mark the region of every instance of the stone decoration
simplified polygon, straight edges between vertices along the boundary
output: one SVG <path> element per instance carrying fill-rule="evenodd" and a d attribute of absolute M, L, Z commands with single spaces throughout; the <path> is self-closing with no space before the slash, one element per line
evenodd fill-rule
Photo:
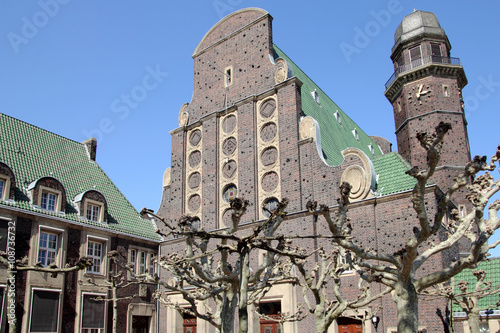
<path fill-rule="evenodd" d="M 235 174 L 237 169 L 237 163 L 233 160 L 229 160 L 231 161 L 226 162 L 223 167 L 222 170 L 223 176 L 228 179 L 232 178 Z"/>
<path fill-rule="evenodd" d="M 171 169 L 170 167 L 166 169 L 163 176 L 163 187 L 169 186 L 171 183 Z"/>
<path fill-rule="evenodd" d="M 278 68 L 275 73 L 275 83 L 278 84 L 287 80 L 288 76 L 288 67 L 285 60 L 280 58 L 276 60 L 276 64 L 278 67 Z"/>
<path fill-rule="evenodd" d="M 263 118 L 269 118 L 274 112 L 276 108 L 276 102 L 272 99 L 270 99 L 265 102 L 264 102 L 260 108 L 260 113 Z"/>
<path fill-rule="evenodd" d="M 230 184 L 232 185 L 229 185 L 224 189 L 223 196 L 222 196 L 224 201 L 226 202 L 230 202 L 230 200 L 236 198 L 237 196 L 237 189 L 235 185 L 234 184 Z"/>
<path fill-rule="evenodd" d="M 268 142 L 275 138 L 275 137 L 277 133 L 277 127 L 275 123 L 271 122 L 265 124 L 264 125 L 261 130 L 260 137 L 262 141 L 267 142 Z"/>
<path fill-rule="evenodd" d="M 225 117 L 222 123 L 222 130 L 227 134 L 233 132 L 236 127 L 236 117 L 233 115 L 227 115 L 229 116 Z"/>
<path fill-rule="evenodd" d="M 201 131 L 198 129 L 192 132 L 189 138 L 189 140 L 190 144 L 194 147 L 198 146 L 198 145 L 201 140 Z"/>
<path fill-rule="evenodd" d="M 201 199 L 200 195 L 196 194 L 190 197 L 188 201 L 188 207 L 191 212 L 197 212 L 201 205 Z"/>
<path fill-rule="evenodd" d="M 188 180 L 188 184 L 191 189 L 195 189 L 198 188 L 201 182 L 201 175 L 199 172 L 195 172 L 190 175 Z"/>
<path fill-rule="evenodd" d="M 273 191 L 277 188 L 279 181 L 279 177 L 277 173 L 273 171 L 266 173 L 262 178 L 261 182 L 262 186 L 262 189 L 267 192 Z"/>
<path fill-rule="evenodd" d="M 310 138 L 312 138 L 316 141 L 316 124 L 315 120 L 311 117 L 309 116 L 305 116 L 300 123 L 299 130 L 300 139 L 303 140 Z"/>
<path fill-rule="evenodd" d="M 201 153 L 199 150 L 195 150 L 197 151 L 194 151 L 190 154 L 188 159 L 189 161 L 189 166 L 193 168 L 197 166 L 198 166 L 201 161 Z"/>
<path fill-rule="evenodd" d="M 178 119 L 179 127 L 182 127 L 187 125 L 189 120 L 189 114 L 186 109 L 189 104 L 190 103 L 184 103 L 180 109 Z"/>
<path fill-rule="evenodd" d="M 232 137 L 230 137 L 224 141 L 222 146 L 222 150 L 225 155 L 228 156 L 232 155 L 236 149 L 237 145 L 237 141 L 236 138 Z"/>
<path fill-rule="evenodd" d="M 261 154 L 261 161 L 262 165 L 266 166 L 270 166 L 274 164 L 277 160 L 278 154 L 276 147 L 272 146 L 263 150 Z"/>

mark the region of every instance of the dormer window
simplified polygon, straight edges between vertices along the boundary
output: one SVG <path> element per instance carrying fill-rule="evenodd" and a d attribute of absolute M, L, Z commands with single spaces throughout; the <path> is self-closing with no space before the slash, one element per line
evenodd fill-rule
<path fill-rule="evenodd" d="M 320 104 L 320 101 L 318 91 L 317 93 L 316 89 L 312 92 L 311 93 L 313 97 L 313 98 L 317 104 Z"/>
<path fill-rule="evenodd" d="M 52 177 L 44 177 L 32 182 L 28 187 L 31 196 L 33 207 L 50 212 L 59 212 L 63 213 L 65 208 L 66 200 L 66 193 L 64 188 L 62 184 L 56 179 Z"/>
<path fill-rule="evenodd" d="M 94 222 L 99 222 L 102 220 L 101 215 L 102 208 L 102 204 L 98 204 L 90 202 L 87 203 L 86 215 L 87 219 Z"/>
<path fill-rule="evenodd" d="M 369 151 L 370 149 L 371 154 L 375 154 L 375 150 L 373 145 L 371 143 L 368 145 Z"/>
<path fill-rule="evenodd" d="M 75 204 L 81 218 L 87 220 L 91 222 L 102 223 L 107 221 L 107 203 L 105 198 L 103 194 L 96 190 L 90 190 L 85 192 L 78 194 L 74 199 Z"/>
<path fill-rule="evenodd" d="M 9 166 L 4 163 L 0 162 L 0 201 L 2 201 L 14 199 L 14 192 L 15 194 L 14 187 L 16 182 L 13 171 L 11 170 Z"/>
<path fill-rule="evenodd" d="M 359 137 L 357 129 L 356 128 L 352 131 L 354 138 L 355 136 L 355 139 L 359 141 Z"/>
<path fill-rule="evenodd" d="M 334 114 L 335 117 L 337 121 L 341 126 L 342 122 L 340 115 L 338 111 L 337 110 Z"/>

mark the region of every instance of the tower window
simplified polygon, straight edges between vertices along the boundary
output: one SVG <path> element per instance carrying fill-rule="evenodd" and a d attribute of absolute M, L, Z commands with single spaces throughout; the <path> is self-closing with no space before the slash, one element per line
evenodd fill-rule
<path fill-rule="evenodd" d="M 421 49 L 420 45 L 410 49 L 410 59 L 411 65 L 413 68 L 422 64 L 422 60 Z"/>
<path fill-rule="evenodd" d="M 434 56 L 442 56 L 441 49 L 440 45 L 435 43 L 431 43 L 431 54 Z"/>
<path fill-rule="evenodd" d="M 446 97 L 450 97 L 449 88 L 447 85 L 443 85 L 442 88 L 443 92 L 443 96 Z"/>

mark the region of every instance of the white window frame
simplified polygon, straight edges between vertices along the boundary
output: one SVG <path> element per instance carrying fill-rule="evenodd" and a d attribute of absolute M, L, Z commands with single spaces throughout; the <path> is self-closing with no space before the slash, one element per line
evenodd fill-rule
<path fill-rule="evenodd" d="M 318 93 L 316 89 L 315 90 L 311 92 L 312 96 L 314 100 L 317 104 L 320 104 L 320 98 Z"/>
<path fill-rule="evenodd" d="M 2 186 L 2 188 L 0 188 L 0 200 L 3 200 L 8 199 L 7 193 L 9 188 L 10 188 L 10 179 L 5 177 L 2 176 L 4 175 L 0 175 L 0 184 L 4 184 Z"/>
<path fill-rule="evenodd" d="M 224 73 L 225 74 L 224 77 L 225 87 L 231 86 L 232 85 L 234 81 L 233 76 L 233 66 L 229 66 L 225 68 Z"/>
<path fill-rule="evenodd" d="M 62 290 L 60 289 L 37 288 L 32 288 L 31 291 L 30 309 L 29 322 L 28 324 L 29 328 L 29 333 L 35 333 L 38 331 L 33 331 L 31 325 L 32 324 L 33 308 L 34 295 L 35 291 L 42 291 L 55 292 L 59 293 L 59 299 L 57 321 L 57 326 L 56 331 L 49 333 L 55 333 L 59 332 L 60 326 L 61 306 L 62 306 L 61 301 Z"/>
<path fill-rule="evenodd" d="M 356 140 L 359 141 L 359 136 L 358 132 L 356 128 L 353 129 L 355 130 L 352 130 L 353 135 Z"/>
<path fill-rule="evenodd" d="M 104 204 L 101 202 L 89 199 L 85 199 L 82 215 L 90 221 L 101 223 L 104 221 Z M 99 211 L 97 216 L 97 220 L 96 220 L 89 218 L 88 212 L 89 206 L 99 207 Z"/>
<path fill-rule="evenodd" d="M 63 245 L 63 240 L 64 230 L 56 228 L 40 225 L 38 230 L 38 234 L 36 246 L 37 250 L 36 255 L 36 263 L 40 262 L 40 251 L 42 250 L 47 251 L 51 250 L 46 247 L 42 248 L 40 242 L 42 233 L 51 234 L 57 236 L 55 254 L 55 262 L 58 267 L 61 267 L 61 256 Z M 44 265 L 46 268 L 49 264 Z"/>
<path fill-rule="evenodd" d="M 61 211 L 62 194 L 61 191 L 40 185 L 38 188 L 39 192 L 38 197 L 38 203 L 40 208 L 47 211 L 51 211 L 56 212 Z M 52 210 L 42 206 L 42 198 L 43 194 L 50 194 L 55 196 L 55 198 L 54 209 Z"/>
<path fill-rule="evenodd" d="M 81 296 L 81 299 L 80 304 L 81 302 L 80 311 L 80 327 L 81 333 L 104 333 L 106 329 L 106 324 L 107 324 L 106 320 L 107 316 L 107 308 L 106 303 L 107 302 L 103 301 L 104 305 L 104 327 L 102 328 L 83 328 L 83 322 L 84 304 L 84 300 L 85 296 L 90 296 L 101 297 L 105 300 L 107 296 L 106 294 L 87 292 L 83 292 Z"/>
<path fill-rule="evenodd" d="M 92 266 L 86 268 L 86 273 L 94 275 L 105 275 L 107 270 L 106 268 L 107 266 L 106 258 L 104 254 L 107 253 L 107 245 L 108 239 L 94 236 L 87 236 L 86 247 L 86 256 L 92 259 L 94 264 L 94 259 L 99 259 L 101 264 L 97 265 L 93 264 Z M 101 253 L 100 258 L 94 255 L 95 254 L 89 255 L 89 243 L 97 244 L 101 244 Z M 95 271 L 96 267 L 99 267 L 99 271 Z M 93 248 L 94 253 L 95 248 Z"/>
<path fill-rule="evenodd" d="M 1 301 L 0 316 L 0 328 L 3 327 L 4 323 L 4 310 L 6 307 L 6 303 L 5 303 L 7 299 L 6 295 L 8 291 L 7 289 L 7 285 L 1 284 L 0 285 L 0 289 L 3 289 L 3 296 Z"/>
<path fill-rule="evenodd" d="M 150 249 L 140 248 L 136 248 L 134 247 L 129 249 L 129 264 L 135 274 L 144 274 L 147 269 L 149 275 L 153 275 L 157 272 L 156 267 L 153 258 L 158 255 Z M 144 258 L 144 262 L 142 262 L 142 258 Z M 131 280 L 135 277 L 131 276 Z"/>

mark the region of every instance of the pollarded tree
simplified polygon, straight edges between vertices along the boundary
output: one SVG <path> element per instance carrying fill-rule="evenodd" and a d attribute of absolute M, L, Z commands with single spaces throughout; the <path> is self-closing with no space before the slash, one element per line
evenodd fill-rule
<path fill-rule="evenodd" d="M 35 271 L 45 273 L 50 273 L 52 278 L 56 278 L 58 274 L 65 274 L 85 269 L 88 267 L 92 266 L 92 259 L 85 257 L 80 258 L 75 264 L 66 264 L 64 268 L 60 268 L 54 263 L 52 263 L 46 267 L 45 267 L 39 262 L 34 265 L 29 265 L 27 256 L 21 259 L 15 259 L 14 252 L 8 247 L 8 252 L 0 251 L 0 265 L 4 266 L 7 270 L 7 278 L 8 282 L 7 295 L 7 320 L 9 329 L 9 333 L 16 333 L 18 317 L 16 316 L 15 309 L 16 300 L 15 295 L 16 273 L 23 271 Z"/>
<path fill-rule="evenodd" d="M 294 257 L 290 257 L 291 262 L 295 265 L 305 281 L 301 282 L 303 289 L 303 296 L 308 309 L 315 317 L 316 325 L 316 333 L 326 333 L 331 324 L 341 316 L 349 309 L 355 311 L 366 306 L 375 300 L 389 293 L 393 288 L 387 287 L 381 292 L 376 294 L 372 294 L 369 284 L 362 279 L 358 280 L 358 288 L 359 292 L 354 299 L 349 299 L 341 293 L 341 278 L 344 273 L 355 268 L 348 254 L 346 263 L 340 263 L 340 249 L 335 247 L 331 253 L 327 253 L 322 247 L 318 251 L 318 260 L 312 270 L 308 271 L 306 267 L 306 260 Z M 313 297 L 312 302 L 309 298 L 308 293 L 311 292 Z"/>
<path fill-rule="evenodd" d="M 500 291 L 500 285 L 492 286 L 492 281 L 485 281 L 487 272 L 482 269 L 474 269 L 471 274 L 477 279 L 472 290 L 469 287 L 469 281 L 459 280 L 456 286 L 460 292 L 455 291 L 453 285 L 449 284 L 440 284 L 424 291 L 425 295 L 444 297 L 456 305 L 457 305 L 465 312 L 471 333 L 480 333 L 480 312 L 483 311 L 488 310 L 492 307 L 498 307 L 500 304 L 500 299 L 497 299 L 494 304 L 492 303 L 485 307 L 480 306 L 480 300 L 491 295 L 499 295 Z"/>
<path fill-rule="evenodd" d="M 269 218 L 254 228 L 242 230 L 241 220 L 245 213 L 248 202 L 237 198 L 231 201 L 232 214 L 231 223 L 226 229 L 210 232 L 198 229 L 195 225 L 196 219 L 188 216 L 181 218 L 176 228 L 162 220 L 176 237 L 182 237 L 186 249 L 184 254 L 171 253 L 156 260 L 158 265 L 168 273 L 164 280 L 148 273 L 137 274 L 117 257 L 113 258 L 117 265 L 128 270 L 136 278 L 146 278 L 162 285 L 166 292 L 158 292 L 155 297 L 162 303 L 179 311 L 207 321 L 220 332 L 227 333 L 234 331 L 235 321 L 241 333 L 248 331 L 248 304 L 256 303 L 264 296 L 271 286 L 284 280 L 293 282 L 297 279 L 290 274 L 291 265 L 281 258 L 292 256 L 299 258 L 307 257 L 298 253 L 288 252 L 288 238 L 275 234 L 285 217 L 288 200 L 283 199 L 274 211 L 268 211 Z M 265 254 L 255 270 L 250 267 L 250 255 L 260 250 Z M 187 307 L 172 300 L 170 296 L 172 292 L 181 296 Z M 204 303 L 208 311 L 199 311 L 198 305 Z"/>
<path fill-rule="evenodd" d="M 422 132 L 417 135 L 421 145 L 427 152 L 428 166 L 426 170 L 411 169 L 407 173 L 417 180 L 412 195 L 413 208 L 417 214 L 418 221 L 413 228 L 413 233 L 400 250 L 393 253 L 380 253 L 375 250 L 366 249 L 356 241 L 356 236 L 351 234 L 351 229 L 348 220 L 348 212 L 350 185 L 346 183 L 342 184 L 337 213 L 333 217 L 329 208 L 323 205 L 318 209 L 310 209 L 313 213 L 324 217 L 337 244 L 355 254 L 361 276 L 368 282 L 378 282 L 394 289 L 392 295 L 397 307 L 398 333 L 418 333 L 418 292 L 448 280 L 464 269 L 469 268 L 485 258 L 489 249 L 498 243 L 488 246 L 488 240 L 500 226 L 500 222 L 497 215 L 500 208 L 500 200 L 496 200 L 488 206 L 488 219 L 484 219 L 484 211 L 492 196 L 500 190 L 500 180 L 494 180 L 488 171 L 494 171 L 500 156 L 500 145 L 489 163 L 486 157 L 475 157 L 465 168 L 464 172 L 455 178 L 454 184 L 447 190 L 439 201 L 436 214 L 430 217 L 426 210 L 425 192 L 427 183 L 434 173 L 439 162 L 441 145 L 446 133 L 451 129 L 451 124 L 440 123 L 436 128 L 435 134 L 431 135 Z M 449 263 L 443 267 L 429 273 L 419 270 L 427 261 L 456 245 L 459 239 L 468 238 L 471 244 L 469 255 Z M 447 214 L 452 204 L 452 195 L 466 186 L 469 191 L 467 197 L 473 206 L 471 212 L 462 217 L 454 213 L 448 221 Z M 471 185 L 467 186 L 469 180 L 482 171 L 487 171 L 477 177 Z M 436 237 L 439 232 L 445 232 L 445 239 Z M 431 243 L 436 239 L 443 239 L 435 243 Z"/>

